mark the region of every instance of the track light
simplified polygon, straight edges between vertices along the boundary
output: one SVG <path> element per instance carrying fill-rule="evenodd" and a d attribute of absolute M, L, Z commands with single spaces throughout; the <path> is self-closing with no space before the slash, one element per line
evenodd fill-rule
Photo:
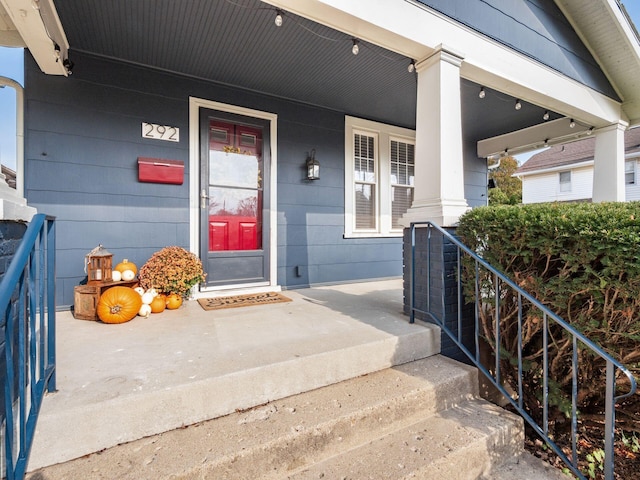
<path fill-rule="evenodd" d="M 277 11 L 276 9 L 277 14 L 275 18 L 275 24 L 277 27 L 281 27 L 283 23 L 282 11 L 278 9 Z"/>
<path fill-rule="evenodd" d="M 576 125 L 575 121 L 573 120 L 575 119 L 570 119 L 569 127 L 572 128 L 574 128 Z"/>
<path fill-rule="evenodd" d="M 519 99 L 517 99 L 515 105 L 515 110 L 520 110 L 522 107 L 522 105 Z"/>
<path fill-rule="evenodd" d="M 352 50 L 353 55 L 358 55 L 359 51 L 358 41 L 357 39 L 353 39 L 353 43 Z"/>
<path fill-rule="evenodd" d="M 484 87 L 481 87 L 480 91 L 478 95 L 478 96 L 480 99 L 484 99 L 486 95 L 486 93 L 484 89 Z"/>
<path fill-rule="evenodd" d="M 415 64 L 414 60 L 411 60 L 410 64 L 408 66 L 408 71 L 409 73 L 413 73 L 415 69 Z"/>
<path fill-rule="evenodd" d="M 587 131 L 587 135 L 591 135 L 593 133 L 594 129 L 593 125 L 592 127 L 590 127 Z"/>
<path fill-rule="evenodd" d="M 548 138 L 544 140 L 544 147 L 548 147 L 549 146 L 548 141 L 549 143 L 549 139 Z"/>
<path fill-rule="evenodd" d="M 543 115 L 543 117 L 542 117 L 544 121 L 550 120 L 549 119 L 550 117 L 549 112 L 550 111 L 546 110 Z"/>

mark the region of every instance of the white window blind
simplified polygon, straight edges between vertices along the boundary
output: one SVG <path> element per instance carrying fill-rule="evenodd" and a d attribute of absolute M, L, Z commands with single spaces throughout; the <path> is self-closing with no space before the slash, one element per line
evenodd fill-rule
<path fill-rule="evenodd" d="M 375 137 L 373 136 L 356 133 L 354 136 L 354 167 L 355 189 L 355 229 L 376 229 L 376 166 Z"/>
<path fill-rule="evenodd" d="M 415 145 L 397 140 L 391 140 L 391 189 L 392 193 L 391 198 L 392 224 L 392 228 L 403 228 L 399 221 L 411 205 L 413 200 L 414 169 L 415 165 Z"/>

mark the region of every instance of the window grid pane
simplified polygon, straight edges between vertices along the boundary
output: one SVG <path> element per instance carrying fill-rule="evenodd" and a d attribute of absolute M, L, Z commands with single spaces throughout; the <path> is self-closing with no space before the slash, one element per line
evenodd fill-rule
<path fill-rule="evenodd" d="M 392 188 L 392 228 L 403 228 L 399 221 L 411 205 L 413 201 L 413 195 L 414 191 L 413 187 L 402 187 L 396 186 Z"/>
<path fill-rule="evenodd" d="M 391 183 L 394 185 L 413 185 L 414 181 L 415 151 L 415 147 L 413 144 L 392 140 L 391 143 Z"/>
<path fill-rule="evenodd" d="M 355 180 L 362 182 L 375 183 L 375 166 L 376 162 L 374 144 L 374 137 L 360 134 L 354 134 L 354 168 Z"/>
<path fill-rule="evenodd" d="M 636 162 L 634 159 L 633 161 L 627 162 L 625 164 L 625 184 L 635 184 L 635 168 Z"/>
<path fill-rule="evenodd" d="M 559 175 L 560 191 L 563 192 L 567 192 L 571 191 L 571 171 L 566 171 L 568 172 L 560 172 Z"/>
<path fill-rule="evenodd" d="M 376 229 L 375 185 L 356 183 L 355 186 L 355 229 Z"/>

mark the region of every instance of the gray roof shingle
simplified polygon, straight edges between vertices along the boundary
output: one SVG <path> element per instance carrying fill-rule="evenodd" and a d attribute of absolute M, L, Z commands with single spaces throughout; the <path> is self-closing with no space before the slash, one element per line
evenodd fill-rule
<path fill-rule="evenodd" d="M 544 151 L 532 156 L 522 165 L 516 170 L 515 174 L 529 174 L 536 171 L 543 170 L 556 167 L 567 166 L 586 161 L 593 160 L 595 147 L 596 137 L 592 136 L 576 141 L 551 147 Z M 628 130 L 625 134 L 625 150 L 626 154 L 640 152 L 640 127 Z"/>

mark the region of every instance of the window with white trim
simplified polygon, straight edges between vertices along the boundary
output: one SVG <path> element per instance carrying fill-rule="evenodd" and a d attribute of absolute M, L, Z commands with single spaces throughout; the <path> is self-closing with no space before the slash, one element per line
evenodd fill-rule
<path fill-rule="evenodd" d="M 415 131 L 347 116 L 345 120 L 345 237 L 401 236 L 403 228 L 399 221 L 413 202 L 415 158 Z"/>
<path fill-rule="evenodd" d="M 636 159 L 625 162 L 625 184 L 627 185 L 636 184 Z"/>
<path fill-rule="evenodd" d="M 562 171 L 564 172 L 559 172 L 559 188 L 560 192 L 571 192 L 571 171 Z"/>

